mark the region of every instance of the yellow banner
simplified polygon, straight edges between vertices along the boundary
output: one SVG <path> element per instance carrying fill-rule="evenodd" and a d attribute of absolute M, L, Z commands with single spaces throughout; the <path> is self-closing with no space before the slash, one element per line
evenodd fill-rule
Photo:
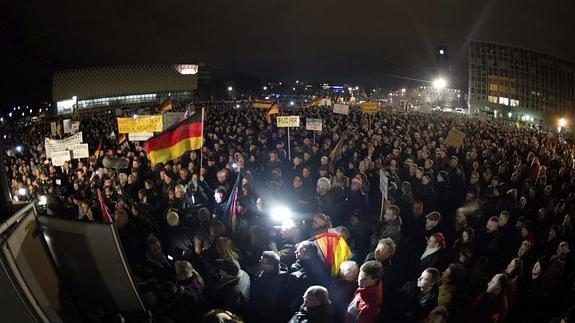
<path fill-rule="evenodd" d="M 375 113 L 379 112 L 379 107 L 378 102 L 365 102 L 361 104 L 361 111 L 364 113 Z"/>
<path fill-rule="evenodd" d="M 159 132 L 163 131 L 162 115 L 145 115 L 143 116 L 134 117 L 128 118 L 117 118 L 118 128 L 118 133 L 126 133 L 149 132 Z"/>
<path fill-rule="evenodd" d="M 254 101 L 253 103 L 253 107 L 255 108 L 270 109 L 274 102 L 262 101 Z"/>

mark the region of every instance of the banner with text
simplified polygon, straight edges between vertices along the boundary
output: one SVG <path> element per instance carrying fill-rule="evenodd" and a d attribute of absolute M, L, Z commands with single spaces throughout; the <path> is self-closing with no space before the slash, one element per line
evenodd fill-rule
<path fill-rule="evenodd" d="M 333 113 L 347 115 L 349 114 L 349 106 L 344 104 L 334 104 L 333 109 Z"/>
<path fill-rule="evenodd" d="M 149 132 L 159 132 L 163 131 L 163 121 L 162 115 L 143 115 L 143 116 L 123 118 L 117 118 L 118 128 L 118 133 L 126 133 Z"/>
<path fill-rule="evenodd" d="M 379 107 L 378 102 L 363 102 L 365 103 L 361 103 L 360 108 L 361 106 L 361 111 L 364 113 L 375 113 L 379 112 Z"/>
<path fill-rule="evenodd" d="M 71 136 L 67 138 L 60 140 L 45 138 L 45 143 L 46 157 L 49 158 L 56 152 L 66 151 L 71 150 L 70 147 L 74 145 L 81 144 L 83 140 L 82 132 L 78 132 L 78 133 Z"/>
<path fill-rule="evenodd" d="M 128 136 L 128 140 L 133 142 L 134 141 L 146 141 L 154 135 L 152 132 L 140 132 L 138 133 L 129 133 Z"/>
<path fill-rule="evenodd" d="M 280 116 L 282 117 L 277 117 L 277 127 L 299 127 L 300 125 L 300 117 L 298 116 Z"/>
<path fill-rule="evenodd" d="M 66 150 L 64 151 L 62 151 L 54 152 L 51 157 L 52 163 L 55 166 L 61 166 L 66 162 L 71 160 L 70 155 L 70 151 Z"/>
<path fill-rule="evenodd" d="M 89 145 L 86 143 L 82 143 L 84 144 L 79 144 L 70 146 L 70 149 L 72 153 L 72 159 L 88 158 L 90 157 L 89 150 Z"/>
<path fill-rule="evenodd" d="M 321 132 L 322 130 L 322 119 L 306 118 L 306 130 L 318 131 Z"/>

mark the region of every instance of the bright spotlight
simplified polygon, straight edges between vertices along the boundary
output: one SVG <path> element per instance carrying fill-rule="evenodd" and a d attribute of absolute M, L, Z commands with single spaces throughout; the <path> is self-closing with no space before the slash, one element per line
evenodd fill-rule
<path fill-rule="evenodd" d="M 17 145 L 19 146 L 15 146 L 17 147 L 15 148 L 17 152 L 21 153 L 23 149 L 24 148 L 20 145 Z"/>
<path fill-rule="evenodd" d="M 275 222 L 283 223 L 284 221 L 291 220 L 292 214 L 291 210 L 284 206 L 278 206 L 271 210 L 271 216 L 272 220 L 277 221 Z"/>
<path fill-rule="evenodd" d="M 440 55 L 444 55 L 445 51 L 442 49 L 439 51 Z"/>
<path fill-rule="evenodd" d="M 406 89 L 404 88 L 402 88 L 401 91 L 402 93 L 406 93 Z"/>
<path fill-rule="evenodd" d="M 26 189 L 24 188 L 19 188 L 18 191 L 18 195 L 23 196 L 27 195 L 26 194 Z"/>
<path fill-rule="evenodd" d="M 263 89 L 264 91 L 267 90 L 267 86 L 264 86 Z"/>
<path fill-rule="evenodd" d="M 294 101 L 290 101 L 290 106 L 294 106 L 295 102 L 294 104 Z"/>
<path fill-rule="evenodd" d="M 564 118 L 560 118 L 558 123 L 560 128 L 561 126 L 562 128 L 566 126 L 567 122 L 568 121 Z"/>
<path fill-rule="evenodd" d="M 433 81 L 433 87 L 434 87 L 438 89 L 442 89 L 446 87 L 447 85 L 447 83 L 445 79 L 441 78 L 437 78 L 437 79 Z"/>
<path fill-rule="evenodd" d="M 232 86 L 228 86 L 227 90 L 230 92 L 234 89 L 233 88 Z"/>
<path fill-rule="evenodd" d="M 360 89 L 359 88 L 357 85 L 355 88 L 356 91 Z"/>
<path fill-rule="evenodd" d="M 296 226 L 294 221 L 292 219 L 288 219 L 284 221 L 282 221 L 281 229 L 285 231 L 286 230 L 288 230 Z"/>
<path fill-rule="evenodd" d="M 512 113 L 510 111 L 508 114 L 509 119 L 510 118 L 512 117 Z"/>
<path fill-rule="evenodd" d="M 46 206 L 48 201 L 47 198 L 47 196 L 43 195 L 39 196 L 39 198 L 38 205 L 41 206 Z"/>
<path fill-rule="evenodd" d="M 138 116 L 139 115 L 135 114 L 133 116 L 134 119 L 138 118 Z"/>
<path fill-rule="evenodd" d="M 11 118 L 12 116 L 12 112 L 9 112 L 8 116 Z"/>

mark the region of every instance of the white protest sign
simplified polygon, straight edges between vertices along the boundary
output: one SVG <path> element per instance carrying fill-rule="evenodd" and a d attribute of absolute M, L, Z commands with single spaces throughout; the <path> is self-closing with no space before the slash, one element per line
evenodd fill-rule
<path fill-rule="evenodd" d="M 322 130 L 322 119 L 308 118 L 306 118 L 306 130 L 319 131 L 321 132 Z"/>
<path fill-rule="evenodd" d="M 70 146 L 70 150 L 72 151 L 72 159 L 88 158 L 90 157 L 89 152 L 89 145 L 85 143 L 81 144 L 79 144 Z"/>
<path fill-rule="evenodd" d="M 71 128 L 72 123 L 71 119 L 64 119 L 63 122 L 63 127 L 64 133 L 69 134 L 67 133 L 72 133 L 72 126 Z"/>
<path fill-rule="evenodd" d="M 45 143 L 46 157 L 50 159 L 53 153 L 58 152 L 70 150 L 70 146 L 74 145 L 81 144 L 83 140 L 82 131 L 64 139 L 60 140 L 45 138 Z"/>
<path fill-rule="evenodd" d="M 153 137 L 154 133 L 152 132 L 140 132 L 136 133 L 129 133 L 128 136 L 128 140 L 131 141 L 146 141 L 150 138 Z"/>
<path fill-rule="evenodd" d="M 73 123 L 72 121 L 71 127 L 71 131 L 72 133 L 76 133 L 79 132 L 80 124 L 80 122 L 78 121 L 74 121 Z"/>
<path fill-rule="evenodd" d="M 52 163 L 55 166 L 62 166 L 65 162 L 70 161 L 70 151 L 57 151 L 59 152 L 54 152 L 51 157 Z"/>
<path fill-rule="evenodd" d="M 56 122 L 51 122 L 50 125 L 51 129 L 51 133 L 54 138 L 57 135 Z"/>
<path fill-rule="evenodd" d="M 344 104 L 335 104 L 333 108 L 333 113 L 340 114 L 348 115 L 349 113 L 349 106 Z"/>
<path fill-rule="evenodd" d="M 298 116 L 280 116 L 282 117 L 277 117 L 277 127 L 299 127 L 300 123 L 300 117 Z"/>

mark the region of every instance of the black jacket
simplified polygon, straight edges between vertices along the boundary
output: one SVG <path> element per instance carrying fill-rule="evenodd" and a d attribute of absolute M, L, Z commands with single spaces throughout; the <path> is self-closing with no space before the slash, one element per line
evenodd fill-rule
<path fill-rule="evenodd" d="M 314 307 L 301 307 L 299 311 L 296 312 L 290 320 L 289 323 L 329 323 L 333 322 L 334 316 L 333 307 L 330 302 L 329 304 L 322 305 Z"/>

